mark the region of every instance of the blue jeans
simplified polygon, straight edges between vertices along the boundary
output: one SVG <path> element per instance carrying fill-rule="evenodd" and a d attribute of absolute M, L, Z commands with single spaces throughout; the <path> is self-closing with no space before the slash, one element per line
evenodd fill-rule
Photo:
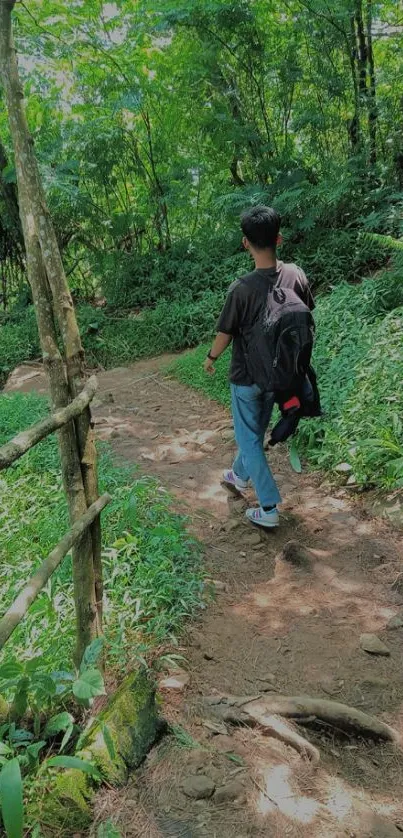
<path fill-rule="evenodd" d="M 274 397 L 272 393 L 263 391 L 256 385 L 246 386 L 231 384 L 232 408 L 234 424 L 235 437 L 239 450 L 233 465 L 233 470 L 240 479 L 246 481 L 251 480 L 255 489 L 261 507 L 274 506 L 281 502 L 279 491 L 267 461 L 264 449 L 264 437 L 269 424 L 274 404 Z"/>

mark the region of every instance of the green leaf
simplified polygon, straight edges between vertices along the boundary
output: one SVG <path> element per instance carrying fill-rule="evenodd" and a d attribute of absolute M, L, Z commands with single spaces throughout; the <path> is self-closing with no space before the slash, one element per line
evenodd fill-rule
<path fill-rule="evenodd" d="M 73 716 L 66 711 L 56 715 L 49 719 L 45 727 L 43 734 L 46 738 L 54 737 L 61 732 L 65 732 L 70 728 L 74 721 Z"/>
<path fill-rule="evenodd" d="M 57 767 L 69 769 L 76 769 L 88 774 L 100 780 L 103 780 L 97 768 L 92 763 L 80 759 L 76 757 L 64 756 L 57 756 L 48 760 L 46 764 L 51 767 Z"/>
<path fill-rule="evenodd" d="M 2 816 L 7 838 L 22 838 L 24 825 L 23 824 L 24 817 L 23 808 L 23 787 L 19 762 L 16 758 L 9 761 L 3 766 L 0 776 L 0 800 Z"/>
<path fill-rule="evenodd" d="M 99 825 L 97 832 L 97 838 L 122 838 L 122 833 L 114 825 L 111 820 L 109 820 Z"/>
<path fill-rule="evenodd" d="M 66 730 L 65 734 L 60 745 L 59 752 L 59 753 L 62 752 L 68 743 L 73 733 L 74 729 L 74 725 L 72 723 Z"/>
<path fill-rule="evenodd" d="M 78 701 L 88 701 L 97 696 L 105 694 L 105 688 L 103 678 L 101 672 L 97 669 L 88 669 L 80 674 L 79 678 L 73 683 L 73 693 Z"/>
<path fill-rule="evenodd" d="M 98 660 L 102 652 L 104 644 L 104 637 L 99 637 L 94 639 L 90 645 L 86 649 L 83 656 L 80 666 L 80 674 L 86 670 L 94 667 Z"/>
<path fill-rule="evenodd" d="M 116 759 L 116 752 L 111 734 L 109 729 L 106 724 L 102 723 L 101 728 L 104 738 L 105 743 L 108 751 L 109 756 L 112 761 Z"/>
<path fill-rule="evenodd" d="M 30 684 L 30 678 L 24 675 L 19 681 L 10 710 L 10 716 L 14 719 L 21 719 L 24 715 L 27 709 L 28 703 L 28 691 Z"/>
<path fill-rule="evenodd" d="M 22 674 L 23 670 L 23 666 L 14 660 L 6 663 L 0 666 L 0 680 L 7 680 L 15 678 Z"/>
<path fill-rule="evenodd" d="M 299 474 L 302 472 L 302 467 L 298 452 L 294 442 L 292 443 L 289 450 L 289 458 L 291 466 L 294 471 Z"/>
<path fill-rule="evenodd" d="M 0 742 L 0 755 L 2 756 L 6 756 L 12 753 L 12 749 L 6 744 L 2 742 Z"/>
<path fill-rule="evenodd" d="M 31 744 L 27 747 L 26 751 L 29 757 L 31 763 L 36 764 L 38 760 L 40 751 L 45 747 L 46 743 L 45 741 L 40 741 Z"/>
<path fill-rule="evenodd" d="M 42 673 L 33 676 L 33 683 L 35 688 L 35 692 L 39 698 L 46 698 L 53 697 L 56 692 L 56 685 L 52 677 L 46 674 Z"/>
<path fill-rule="evenodd" d="M 43 655 L 39 655 L 26 662 L 25 667 L 26 674 L 27 673 L 31 673 L 35 671 L 43 662 Z"/>

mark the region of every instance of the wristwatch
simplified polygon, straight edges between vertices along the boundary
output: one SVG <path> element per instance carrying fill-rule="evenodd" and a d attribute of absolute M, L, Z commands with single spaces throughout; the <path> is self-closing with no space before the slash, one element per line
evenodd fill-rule
<path fill-rule="evenodd" d="M 217 360 L 217 356 L 213 356 L 211 353 L 211 351 L 209 351 L 207 355 L 207 358 L 213 362 Z"/>

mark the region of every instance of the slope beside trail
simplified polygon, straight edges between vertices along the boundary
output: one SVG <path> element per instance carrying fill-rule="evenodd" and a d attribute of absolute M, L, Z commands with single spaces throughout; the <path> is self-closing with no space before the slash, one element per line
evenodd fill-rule
<path fill-rule="evenodd" d="M 101 373 L 94 415 L 97 437 L 110 441 L 118 458 L 138 464 L 141 473 L 153 475 L 177 498 L 179 509 L 189 514 L 192 528 L 205 545 L 206 574 L 215 582 L 216 596 L 187 631 L 180 650 L 188 681 L 181 689 L 163 688 L 163 712 L 178 732 L 155 748 L 126 789 L 101 793 L 97 805 L 97 823 L 110 817 L 127 838 L 261 838 L 268 836 L 299 838 L 393 838 L 403 834 L 403 758 L 398 748 L 345 736 L 324 725 L 300 732 L 319 748 L 322 760 L 316 768 L 290 747 L 253 727 L 232 727 L 211 717 L 204 699 L 209 697 L 212 705 L 223 695 L 251 696 L 281 694 L 293 696 L 306 695 L 343 702 L 379 717 L 403 733 L 403 628 L 387 625 L 403 612 L 402 536 L 379 519 L 372 518 L 342 489 L 335 489 L 316 475 L 294 475 L 283 450 L 276 450 L 269 456 L 284 498 L 281 526 L 277 532 L 260 532 L 244 521 L 245 501 L 228 493 L 220 483 L 222 469 L 231 464 L 234 448 L 230 417 L 223 408 L 165 376 L 166 359 L 159 359 Z M 29 367 L 17 370 L 8 384 L 9 390 L 45 389 L 42 373 Z M 359 647 L 362 633 L 375 634 L 387 645 L 389 656 L 370 655 Z M 286 560 L 282 551 L 289 540 L 309 549 L 309 566 Z M 207 795 L 216 787 L 215 795 L 200 799 L 185 795 L 186 782 Z"/>

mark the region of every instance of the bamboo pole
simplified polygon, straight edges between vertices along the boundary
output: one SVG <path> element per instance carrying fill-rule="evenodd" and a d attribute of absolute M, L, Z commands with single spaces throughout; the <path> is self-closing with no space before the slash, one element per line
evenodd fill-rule
<path fill-rule="evenodd" d="M 84 354 L 72 299 L 65 273 L 55 232 L 48 207 L 31 138 L 30 138 L 23 105 L 23 96 L 12 38 L 11 16 L 16 0 L 0 0 L 0 27 L 4 26 L 5 38 L 9 37 L 8 64 L 8 74 L 14 88 L 20 90 L 18 99 L 14 96 L 14 109 L 12 113 L 6 87 L 6 97 L 9 111 L 12 139 L 18 132 L 21 138 L 25 132 L 24 158 L 16 159 L 18 180 L 18 162 L 24 169 L 24 175 L 30 185 L 31 219 L 35 227 L 53 309 L 65 350 L 66 376 L 70 396 L 73 400 L 82 389 L 84 382 Z M 75 422 L 82 476 L 87 506 L 91 505 L 98 497 L 98 482 L 96 452 L 92 429 L 90 409 L 88 405 L 86 410 L 76 417 Z M 102 624 L 102 604 L 103 592 L 102 577 L 100 520 L 96 519 L 91 528 L 93 570 L 98 627 Z"/>
<path fill-rule="evenodd" d="M 64 361 L 58 346 L 57 331 L 55 325 L 53 292 L 50 286 L 50 278 L 45 260 L 46 244 L 39 234 L 41 216 L 47 209 L 24 107 L 22 91 L 12 34 L 11 16 L 16 0 L 0 0 L 0 73 L 8 111 L 10 130 L 14 148 L 20 213 L 26 250 L 28 278 L 32 289 L 45 368 L 48 375 L 53 410 L 66 407 L 79 391 L 72 393 L 68 383 Z M 75 655 L 76 662 L 80 660 L 85 649 L 101 629 L 102 580 L 100 554 L 100 525 L 98 517 L 95 524 L 95 538 L 90 531 L 85 531 L 73 548 L 73 575 L 76 612 L 77 644 Z M 69 507 L 70 523 L 74 524 L 96 500 L 96 468 L 91 470 L 94 475 L 91 500 L 84 485 L 86 476 L 82 466 L 83 439 L 79 442 L 73 422 L 60 429 L 58 433 L 61 458 L 63 482 Z M 61 303 L 69 309 L 73 301 L 62 296 Z M 98 551 L 97 562 L 94 558 L 94 544 Z M 88 428 L 90 411 L 87 407 L 86 412 Z M 61 330 L 64 343 L 65 330 Z M 93 436 L 88 433 L 86 442 Z"/>
<path fill-rule="evenodd" d="M 97 381 L 94 375 L 87 382 L 80 394 L 65 408 L 61 408 L 17 435 L 11 440 L 0 448 L 0 471 L 8 467 L 43 439 L 62 427 L 83 412 L 93 398 L 97 389 Z"/>
<path fill-rule="evenodd" d="M 44 561 L 28 583 L 19 594 L 0 621 L 0 651 L 17 626 L 21 622 L 30 606 L 76 541 L 80 538 L 105 507 L 111 500 L 111 496 L 106 492 L 94 503 L 80 519 L 76 521 L 68 532 Z"/>

